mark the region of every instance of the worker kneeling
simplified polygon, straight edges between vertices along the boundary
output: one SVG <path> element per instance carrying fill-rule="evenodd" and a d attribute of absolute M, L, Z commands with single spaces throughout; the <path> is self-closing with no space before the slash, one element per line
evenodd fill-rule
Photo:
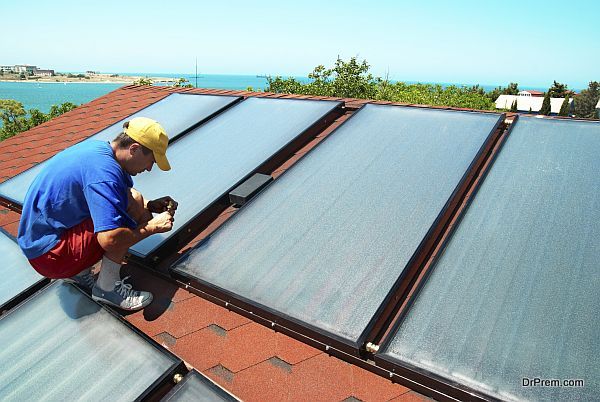
<path fill-rule="evenodd" d="M 150 304 L 153 296 L 150 292 L 133 290 L 130 284 L 120 277 L 121 264 L 131 246 L 153 234 L 171 231 L 177 203 L 169 196 L 149 201 L 133 188 L 132 176 L 151 170 L 155 162 L 162 171 L 171 170 L 166 155 L 168 137 L 163 128 L 155 121 L 141 116 L 124 123 L 123 131 L 111 142 L 88 140 L 66 149 L 49 160 L 45 168 L 32 183 L 25 198 L 19 228 L 18 243 L 35 270 L 45 277 L 56 279 L 61 278 L 75 283 L 92 294 L 92 299 L 126 310 L 139 310 Z M 102 262 L 96 282 L 90 268 L 101 258 Z"/>

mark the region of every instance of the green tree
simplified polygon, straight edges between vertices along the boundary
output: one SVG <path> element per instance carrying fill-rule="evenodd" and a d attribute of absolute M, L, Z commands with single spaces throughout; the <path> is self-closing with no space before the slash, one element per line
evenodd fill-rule
<path fill-rule="evenodd" d="M 325 96 L 386 100 L 395 102 L 416 103 L 434 105 L 492 110 L 493 104 L 478 86 L 472 87 L 462 87 L 450 86 L 445 88 L 440 85 L 422 84 L 408 84 L 401 82 L 392 83 L 388 78 L 374 77 L 369 72 L 369 64 L 365 61 L 359 62 L 355 57 L 346 62 L 338 58 L 333 68 L 327 68 L 322 65 L 317 66 L 309 76 L 309 82 L 303 83 L 294 78 L 267 77 L 268 85 L 265 91 L 270 92 Z"/>
<path fill-rule="evenodd" d="M 558 83 L 558 82 L 554 80 L 553 85 L 549 88 L 548 92 L 551 98 L 562 98 L 566 96 L 569 91 L 567 85 L 565 84 Z"/>
<path fill-rule="evenodd" d="M 193 88 L 193 85 L 189 83 L 189 82 L 187 79 L 183 78 L 179 78 L 174 82 L 173 87 L 180 88 Z"/>
<path fill-rule="evenodd" d="M 516 112 L 518 111 L 517 100 L 518 99 L 515 99 L 512 104 L 510 110 L 512 112 Z"/>
<path fill-rule="evenodd" d="M 562 104 L 558 115 L 561 116 L 569 116 L 570 108 L 570 104 L 569 99 L 570 101 L 569 95 L 566 95 L 566 96 Z"/>
<path fill-rule="evenodd" d="M 360 63 L 355 56 L 346 62 L 338 57 L 333 68 L 326 68 L 322 65 L 317 66 L 308 76 L 309 83 L 304 84 L 293 78 L 283 78 L 279 76 L 273 77 L 267 77 L 268 86 L 265 91 L 280 93 L 292 93 L 351 98 L 375 98 L 377 91 L 377 86 L 381 79 L 375 79 L 369 72 L 369 66 L 365 59 Z"/>
<path fill-rule="evenodd" d="M 546 115 L 550 115 L 551 111 L 551 107 L 550 96 L 549 92 L 547 92 L 544 97 L 541 108 L 539 112 L 541 114 Z"/>
<path fill-rule="evenodd" d="M 146 85 L 150 86 L 153 85 L 153 81 L 150 79 L 146 77 L 133 81 L 133 85 Z"/>
<path fill-rule="evenodd" d="M 582 91 L 579 95 L 574 98 L 574 113 L 576 117 L 581 118 L 598 118 L 596 107 L 600 98 L 600 83 L 596 81 L 589 82 L 588 88 Z"/>
<path fill-rule="evenodd" d="M 19 133 L 30 129 L 49 120 L 69 111 L 77 107 L 77 106 L 69 102 L 58 105 L 53 105 L 48 114 L 41 112 L 37 109 L 29 109 L 29 117 L 20 102 L 9 99 L 0 99 L 0 115 L 3 125 L 0 129 L 0 141 L 11 137 Z"/>
<path fill-rule="evenodd" d="M 25 122 L 26 127 L 23 131 L 41 124 L 47 121 L 48 121 L 48 115 L 42 112 L 37 109 L 30 109 L 29 112 L 30 117 L 28 121 L 26 117 L 25 119 L 26 124 Z"/>
<path fill-rule="evenodd" d="M 52 105 L 51 107 L 48 115 L 46 115 L 47 117 L 46 121 L 57 117 L 63 114 L 76 108 L 78 106 L 70 102 L 66 102 L 59 105 Z M 31 109 L 30 112 L 31 114 Z"/>
<path fill-rule="evenodd" d="M 471 92 L 468 88 L 464 87 L 450 86 L 444 88 L 440 85 L 424 84 L 407 84 L 402 82 L 398 82 L 391 85 L 389 92 L 391 94 L 387 98 L 377 97 L 377 99 L 388 100 L 397 102 L 432 105 L 433 106 L 445 106 L 489 110 L 494 109 L 494 103 L 486 96 Z"/>
<path fill-rule="evenodd" d="M 501 95 L 518 95 L 519 90 L 518 85 L 518 83 L 512 83 L 512 82 L 506 87 L 502 87 L 500 86 L 491 91 L 487 93 L 487 95 L 493 103 L 494 102 L 495 102 L 497 98 Z"/>
<path fill-rule="evenodd" d="M 3 140 L 27 129 L 27 124 L 25 120 L 26 113 L 21 103 L 10 99 L 0 99 L 0 119 L 2 119 L 3 125 L 0 129 L 0 140 Z"/>

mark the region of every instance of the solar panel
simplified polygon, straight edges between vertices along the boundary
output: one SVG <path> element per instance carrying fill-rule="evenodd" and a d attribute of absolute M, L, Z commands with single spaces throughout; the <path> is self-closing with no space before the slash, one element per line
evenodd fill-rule
<path fill-rule="evenodd" d="M 599 303 L 600 299 L 600 189 L 600 124 L 591 122 L 557 121 L 521 118 L 514 127 L 493 165 L 441 255 L 432 267 L 430 275 L 390 339 L 381 349 L 381 361 L 428 371 L 448 381 L 463 384 L 484 393 L 505 400 L 595 400 L 600 393 Z M 533 386 L 532 378 L 560 380 L 560 385 Z M 583 379 L 586 386 L 562 386 L 565 379 Z"/>
<path fill-rule="evenodd" d="M 58 280 L 0 319 L 0 400 L 133 400 L 143 394 L 158 381 L 178 368 L 182 363 L 172 355 L 149 343 L 76 288 Z"/>
<path fill-rule="evenodd" d="M 228 295 L 261 306 L 277 316 L 337 339 L 357 349 L 365 332 L 447 202 L 500 120 L 501 115 L 433 110 L 392 106 L 367 105 L 239 211 L 216 232 L 174 267 L 173 273 L 198 284 L 222 290 Z"/>
<path fill-rule="evenodd" d="M 2 257 L 2 262 L 0 265 L 0 276 L 2 279 L 0 282 L 0 311 L 2 311 L 5 305 L 21 293 L 42 281 L 44 278 L 40 275 L 32 268 L 15 241 L 0 229 L 0 254 Z"/>
<path fill-rule="evenodd" d="M 240 98 L 228 96 L 171 94 L 165 98 L 141 110 L 88 138 L 95 140 L 109 141 L 113 139 L 122 131 L 123 123 L 135 117 L 142 116 L 152 118 L 158 121 L 169 135 L 171 141 L 193 126 L 217 113 Z M 28 188 L 45 165 L 45 161 L 0 184 L 0 196 L 12 202 L 22 205 Z"/>
<path fill-rule="evenodd" d="M 171 232 L 153 235 L 133 246 L 130 251 L 136 255 L 146 257 L 179 231 L 191 220 L 200 214 L 252 173 L 261 165 L 316 123 L 342 104 L 338 102 L 258 98 L 249 98 L 214 119 L 192 131 L 169 148 L 169 158 L 172 168 L 171 172 L 165 173 L 158 170 L 143 174 L 135 178 L 135 186 L 148 200 L 170 194 L 179 203 L 174 228 Z"/>
<path fill-rule="evenodd" d="M 189 402 L 204 401 L 208 402 L 227 401 L 236 401 L 238 400 L 219 386 L 203 375 L 193 370 L 185 376 L 183 380 L 174 387 L 161 401 L 166 402 Z"/>

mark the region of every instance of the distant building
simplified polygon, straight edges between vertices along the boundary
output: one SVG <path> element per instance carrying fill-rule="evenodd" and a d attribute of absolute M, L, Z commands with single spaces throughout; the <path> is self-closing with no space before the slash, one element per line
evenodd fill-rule
<path fill-rule="evenodd" d="M 36 69 L 37 71 L 37 67 L 32 65 L 15 65 L 13 69 L 17 73 L 33 74 Z"/>
<path fill-rule="evenodd" d="M 37 69 L 35 70 L 34 71 L 34 75 L 37 76 L 52 76 L 56 73 L 55 72 L 54 70 L 46 69 Z"/>
<path fill-rule="evenodd" d="M 519 112 L 532 113 L 538 113 L 542 107 L 543 97 L 531 95 L 500 95 L 495 103 L 497 109 L 510 109 L 514 101 L 517 100 L 517 109 Z M 556 115 L 558 114 L 565 98 L 550 98 L 551 108 L 551 114 Z M 573 99 L 569 99 L 569 103 L 571 108 L 573 107 Z"/>
<path fill-rule="evenodd" d="M 519 92 L 518 91 L 518 96 L 526 96 L 539 97 L 543 97 L 545 92 L 533 90 L 523 90 Z"/>

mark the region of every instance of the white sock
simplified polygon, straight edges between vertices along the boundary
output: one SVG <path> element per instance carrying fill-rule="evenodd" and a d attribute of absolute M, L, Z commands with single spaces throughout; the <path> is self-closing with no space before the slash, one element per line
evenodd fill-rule
<path fill-rule="evenodd" d="M 97 286 L 104 291 L 112 291 L 115 286 L 115 282 L 121 280 L 120 275 L 121 264 L 115 262 L 104 256 L 101 263 L 100 273 L 96 282 Z"/>

